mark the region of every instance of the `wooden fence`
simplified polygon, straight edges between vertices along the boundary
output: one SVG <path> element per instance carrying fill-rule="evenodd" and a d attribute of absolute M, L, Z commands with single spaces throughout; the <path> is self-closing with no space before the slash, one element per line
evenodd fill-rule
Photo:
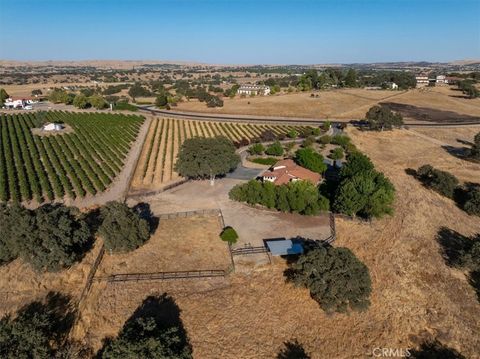
<path fill-rule="evenodd" d="M 197 210 L 181 212 L 177 212 L 161 214 L 159 216 L 159 220 L 166 219 L 183 218 L 190 217 L 198 215 L 202 216 L 208 215 L 212 216 L 217 215 L 221 217 L 221 221 L 223 222 L 223 216 L 220 209 L 206 209 L 202 210 Z"/>
<path fill-rule="evenodd" d="M 180 279 L 198 279 L 205 278 L 224 277 L 229 273 L 224 270 L 190 270 L 188 271 L 173 271 L 165 272 L 143 273 L 134 273 L 116 274 L 110 275 L 106 277 L 98 278 L 98 280 L 104 280 L 110 283 L 133 281 L 137 282 L 140 281 L 171 280 Z"/>

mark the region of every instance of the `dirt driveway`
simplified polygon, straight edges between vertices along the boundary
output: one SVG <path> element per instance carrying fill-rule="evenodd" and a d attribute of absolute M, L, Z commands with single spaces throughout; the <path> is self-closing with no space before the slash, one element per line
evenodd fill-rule
<path fill-rule="evenodd" d="M 153 214 L 158 214 L 192 210 L 220 208 L 223 214 L 225 225 L 234 227 L 238 233 L 240 238 L 236 246 L 243 246 L 249 244 L 253 246 L 263 246 L 263 239 L 284 237 L 289 238 L 299 236 L 314 239 L 323 239 L 328 237 L 330 233 L 328 214 L 317 216 L 304 216 L 254 208 L 248 206 L 244 204 L 233 201 L 228 198 L 228 192 L 235 185 L 246 181 L 230 178 L 216 179 L 214 186 L 210 186 L 209 181 L 194 181 L 186 183 L 175 188 L 157 195 L 128 201 L 131 206 L 139 202 L 148 202 Z"/>

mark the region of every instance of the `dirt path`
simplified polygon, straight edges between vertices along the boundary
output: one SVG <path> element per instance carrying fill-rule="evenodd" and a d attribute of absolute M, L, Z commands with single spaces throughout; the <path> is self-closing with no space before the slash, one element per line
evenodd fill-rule
<path fill-rule="evenodd" d="M 94 196 L 89 196 L 82 198 L 78 198 L 74 200 L 66 200 L 65 205 L 74 206 L 81 208 L 91 207 L 97 205 L 102 205 L 110 201 L 119 200 L 124 200 L 132 177 L 136 167 L 138 159 L 142 150 L 152 119 L 151 117 L 146 117 L 145 121 L 142 125 L 136 140 L 132 145 L 128 154 L 125 160 L 124 166 L 107 190 Z"/>
<path fill-rule="evenodd" d="M 408 132 L 418 137 L 422 138 L 435 144 L 437 144 L 441 146 L 450 146 L 451 144 L 444 142 L 426 135 L 413 130 L 405 130 Z"/>

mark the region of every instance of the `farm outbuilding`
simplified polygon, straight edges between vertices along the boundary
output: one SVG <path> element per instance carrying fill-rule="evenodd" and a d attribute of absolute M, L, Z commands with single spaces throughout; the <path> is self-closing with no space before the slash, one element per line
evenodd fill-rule
<path fill-rule="evenodd" d="M 265 244 L 270 251 L 271 255 L 276 256 L 289 255 L 302 254 L 304 250 L 302 244 L 298 242 L 287 239 L 273 239 L 269 240 L 265 240 Z"/>
<path fill-rule="evenodd" d="M 45 131 L 59 131 L 64 129 L 64 127 L 62 124 L 56 123 L 49 123 L 47 124 L 46 124 L 41 128 Z"/>

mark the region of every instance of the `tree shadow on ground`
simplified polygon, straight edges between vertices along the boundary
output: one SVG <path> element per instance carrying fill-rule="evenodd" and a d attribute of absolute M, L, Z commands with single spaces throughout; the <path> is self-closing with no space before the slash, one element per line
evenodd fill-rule
<path fill-rule="evenodd" d="M 470 273 L 469 280 L 469 284 L 472 286 L 476 293 L 478 302 L 480 303 L 480 271 L 473 271 Z"/>
<path fill-rule="evenodd" d="M 5 337 L 2 339 L 12 342 L 12 341 L 21 340 L 25 342 L 25 349 L 29 346 L 41 346 L 42 341 L 41 337 L 49 338 L 46 345 L 52 348 L 59 348 L 63 343 L 71 329 L 75 320 L 76 313 L 74 304 L 72 302 L 71 297 L 58 292 L 49 292 L 44 300 L 39 300 L 29 303 L 18 310 L 14 318 L 7 316 L 2 318 L 2 322 L 8 321 L 14 325 L 17 329 L 15 333 L 9 333 L 10 338 Z"/>
<path fill-rule="evenodd" d="M 180 317 L 181 311 L 171 296 L 164 294 L 160 296 L 150 296 L 146 298 L 125 323 L 117 338 L 105 338 L 103 346 L 97 354 L 97 358 L 101 358 L 105 351 L 119 338 L 124 342 L 132 343 L 132 346 L 148 337 L 156 341 L 160 341 L 164 340 L 163 345 L 173 352 L 177 353 L 179 358 L 186 351 L 191 353 L 191 346 L 187 334 Z M 174 332 L 175 339 L 165 339 L 165 333 L 170 333 Z M 146 331 L 143 323 L 149 323 L 150 331 Z M 152 332 L 152 324 L 156 325 Z"/>
<path fill-rule="evenodd" d="M 295 340 L 284 342 L 284 348 L 278 353 L 276 358 L 279 359 L 310 359 L 310 357 L 306 352 L 302 345 L 295 339 Z"/>
<path fill-rule="evenodd" d="M 154 233 L 158 227 L 159 223 L 159 218 L 154 215 L 152 211 L 149 203 L 141 202 L 136 205 L 132 208 L 139 214 L 140 217 L 146 220 L 149 226 L 150 231 L 150 235 Z"/>
<path fill-rule="evenodd" d="M 465 160 L 469 160 L 470 150 L 469 148 L 465 147 L 458 147 L 443 145 L 445 146 L 441 146 L 447 153 L 459 159 Z"/>
<path fill-rule="evenodd" d="M 472 240 L 469 238 L 453 230 L 446 227 L 442 227 L 438 232 L 437 236 L 437 240 L 441 247 L 442 256 L 448 266 L 452 267 L 456 267 L 460 265 L 460 259 L 463 252 L 470 247 Z"/>
<path fill-rule="evenodd" d="M 102 223 L 102 218 L 100 210 L 100 208 L 96 208 L 96 209 L 91 210 L 87 213 L 84 216 L 86 222 L 89 228 L 92 235 L 95 235 Z"/>
<path fill-rule="evenodd" d="M 419 349 L 410 349 L 409 351 L 411 355 L 410 358 L 421 359 L 465 359 L 465 357 L 455 349 L 448 347 L 436 340 L 422 343 Z"/>
<path fill-rule="evenodd" d="M 381 105 L 387 106 L 391 110 L 400 113 L 404 117 L 408 117 L 419 121 L 436 122 L 462 123 L 463 122 L 480 122 L 480 117 L 463 114 L 455 113 L 457 112 L 430 108 L 390 102 L 382 102 Z"/>

